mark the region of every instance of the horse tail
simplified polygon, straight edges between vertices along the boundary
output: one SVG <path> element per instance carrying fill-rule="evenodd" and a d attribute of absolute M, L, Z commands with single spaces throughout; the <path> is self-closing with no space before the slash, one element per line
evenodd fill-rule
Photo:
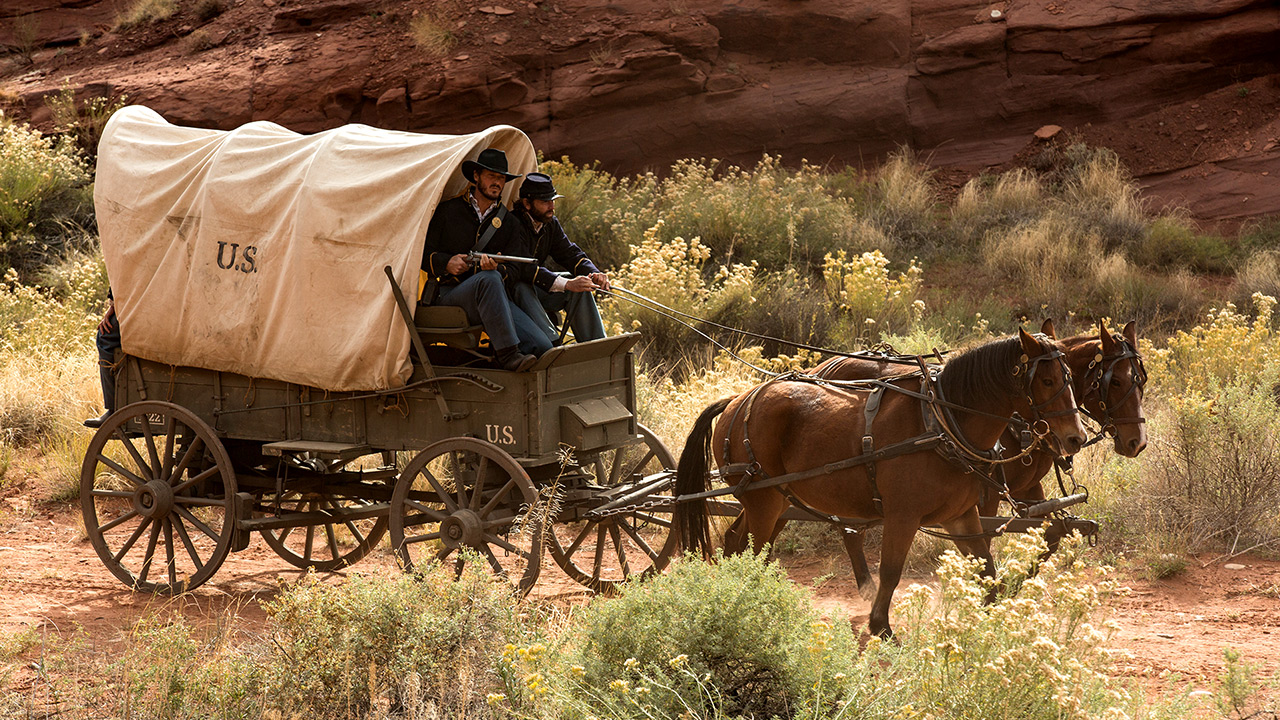
<path fill-rule="evenodd" d="M 678 496 L 701 492 L 708 489 L 708 470 L 710 462 L 712 430 L 716 419 L 736 397 L 730 396 L 714 402 L 701 413 L 687 439 L 677 466 L 676 483 L 674 492 Z M 679 531 L 685 551 L 700 552 L 705 557 L 709 556 L 711 547 L 706 499 L 678 503 L 673 513 L 673 524 Z"/>

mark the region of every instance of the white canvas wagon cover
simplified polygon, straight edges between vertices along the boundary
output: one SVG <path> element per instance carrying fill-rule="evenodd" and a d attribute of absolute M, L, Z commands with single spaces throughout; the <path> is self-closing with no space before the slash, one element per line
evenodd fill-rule
<path fill-rule="evenodd" d="M 416 296 L 425 231 L 437 203 L 466 189 L 459 165 L 489 146 L 505 150 L 513 172 L 526 173 L 536 169 L 536 154 L 528 138 L 516 128 L 499 125 L 471 135 L 427 135 L 352 125 L 304 136 L 268 122 L 252 122 L 230 132 L 174 126 L 148 108 L 130 105 L 111 116 L 100 143 L 94 197 L 102 248 L 121 324 L 124 352 L 156 362 L 240 373 L 338 391 L 386 389 L 403 385 L 410 375 L 410 334 L 400 317 L 383 268 L 389 264 L 410 303 Z M 519 183 L 506 187 L 507 202 Z"/>

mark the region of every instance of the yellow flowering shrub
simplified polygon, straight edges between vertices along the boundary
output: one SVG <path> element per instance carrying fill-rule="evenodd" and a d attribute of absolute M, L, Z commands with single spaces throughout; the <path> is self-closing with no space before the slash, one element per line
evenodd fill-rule
<path fill-rule="evenodd" d="M 90 172 L 73 141 L 52 138 L 26 126 L 14 124 L 0 116 L 0 266 L 15 266 L 25 270 L 43 264 L 64 247 L 69 237 L 76 237 L 76 231 L 67 226 L 88 226 L 92 217 L 92 202 L 89 190 Z"/>
<path fill-rule="evenodd" d="M 1041 532 L 1010 536 L 999 576 L 1005 589 L 992 604 L 984 601 L 992 585 L 975 575 L 980 563 L 948 550 L 938 570 L 940 592 L 915 585 L 896 597 L 897 644 L 872 641 L 858 662 L 886 667 L 881 681 L 893 687 L 895 696 L 936 718 L 994 717 L 1135 718 L 1142 698 L 1111 674 L 1113 655 L 1106 642 L 1116 626 L 1096 619 L 1104 598 L 1121 590 L 1106 568 L 1088 568 L 1078 560 L 1084 542 L 1078 537 L 1066 540 L 1034 577 L 1030 571 L 1046 545 Z"/>
<path fill-rule="evenodd" d="M 1144 340 L 1142 350 L 1154 388 L 1167 393 L 1202 398 L 1210 396 L 1224 384 L 1239 383 L 1254 386 L 1271 382 L 1276 376 L 1280 363 L 1276 358 L 1277 340 L 1270 326 L 1276 301 L 1272 296 L 1254 292 L 1252 298 L 1254 314 L 1252 318 L 1241 312 L 1231 303 L 1209 312 L 1203 322 L 1186 331 L 1178 330 L 1168 341 L 1165 348 L 1156 348 Z"/>
<path fill-rule="evenodd" d="M 854 329 L 853 335 L 873 339 L 893 330 L 906 330 L 919 323 L 926 309 L 924 301 L 919 298 L 922 282 L 923 271 L 913 259 L 906 270 L 895 275 L 889 269 L 890 261 L 878 249 L 852 256 L 841 250 L 824 257 L 823 277 L 829 305 L 845 316 Z"/>

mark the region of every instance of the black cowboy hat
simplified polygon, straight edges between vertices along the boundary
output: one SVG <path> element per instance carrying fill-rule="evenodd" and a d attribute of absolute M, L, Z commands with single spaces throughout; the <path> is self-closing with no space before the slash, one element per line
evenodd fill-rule
<path fill-rule="evenodd" d="M 519 197 L 538 200 L 554 200 L 564 197 L 556 192 L 551 179 L 548 175 L 540 173 L 529 173 L 525 178 L 519 190 Z"/>
<path fill-rule="evenodd" d="M 474 183 L 474 174 L 477 169 L 483 169 L 502 174 L 509 180 L 521 177 L 520 173 L 509 173 L 508 168 L 508 162 L 504 152 L 495 148 L 489 148 L 480 152 L 476 161 L 468 160 L 464 161 L 461 166 L 461 172 L 468 181 Z"/>

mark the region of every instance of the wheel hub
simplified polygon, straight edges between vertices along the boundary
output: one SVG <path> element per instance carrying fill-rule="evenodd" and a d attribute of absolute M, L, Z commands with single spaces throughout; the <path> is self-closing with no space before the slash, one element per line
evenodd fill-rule
<path fill-rule="evenodd" d="M 480 549 L 483 545 L 483 528 L 482 521 L 479 515 L 473 511 L 464 509 L 456 512 L 441 522 L 441 537 L 444 544 L 453 550 L 465 546 Z"/>
<path fill-rule="evenodd" d="M 161 481 L 152 481 L 139 487 L 134 493 L 133 504 L 138 513 L 145 517 L 153 519 L 165 517 L 172 511 L 174 504 L 174 496 L 171 486 Z"/>

